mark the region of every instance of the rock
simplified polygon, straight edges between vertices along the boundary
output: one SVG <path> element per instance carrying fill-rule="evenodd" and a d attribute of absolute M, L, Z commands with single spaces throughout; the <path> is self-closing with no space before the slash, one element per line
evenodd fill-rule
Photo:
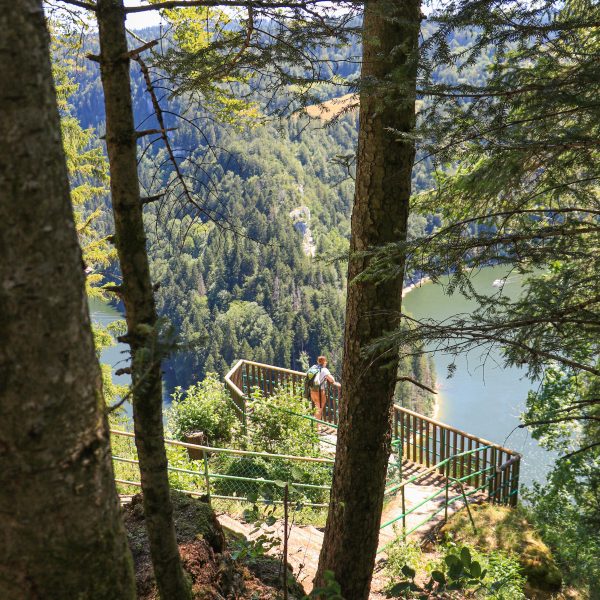
<path fill-rule="evenodd" d="M 289 215 L 291 219 L 295 222 L 296 221 L 303 221 L 309 223 L 311 219 L 311 212 L 308 206 L 300 206 L 290 211 Z"/>

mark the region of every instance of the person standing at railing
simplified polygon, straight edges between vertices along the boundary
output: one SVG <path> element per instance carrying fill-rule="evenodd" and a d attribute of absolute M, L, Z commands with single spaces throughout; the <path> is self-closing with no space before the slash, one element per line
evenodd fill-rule
<path fill-rule="evenodd" d="M 315 418 L 321 420 L 323 416 L 323 411 L 325 407 L 327 399 L 327 386 L 332 385 L 337 387 L 341 387 L 340 383 L 335 381 L 335 379 L 327 367 L 327 358 L 324 356 L 319 356 L 317 360 L 317 364 L 309 369 L 306 376 L 311 400 L 315 408 Z"/>

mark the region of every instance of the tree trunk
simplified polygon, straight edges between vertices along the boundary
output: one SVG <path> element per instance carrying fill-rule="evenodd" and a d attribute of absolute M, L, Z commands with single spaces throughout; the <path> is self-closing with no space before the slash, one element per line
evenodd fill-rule
<path fill-rule="evenodd" d="M 130 345 L 132 356 L 132 396 L 135 438 L 139 461 L 145 515 L 155 576 L 160 595 L 165 600 L 187 600 L 191 594 L 190 585 L 181 565 L 174 526 L 163 429 L 161 356 L 154 295 L 149 268 L 137 169 L 137 143 L 132 106 L 130 83 L 130 67 L 125 26 L 125 14 L 122 0 L 98 0 L 97 15 L 101 53 L 100 62 L 106 114 L 106 140 L 110 171 L 110 185 L 115 226 L 115 236 L 122 277 L 121 293 L 125 306 L 128 331 L 125 339 Z"/>
<path fill-rule="evenodd" d="M 337 448 L 330 507 L 316 581 L 322 584 L 325 570 L 332 570 L 345 598 L 359 600 L 368 598 L 378 540 L 387 466 L 390 452 L 391 414 L 398 362 L 396 352 L 382 357 L 365 355 L 364 348 L 385 333 L 398 327 L 403 279 L 399 277 L 378 285 L 372 282 L 352 282 L 364 270 L 369 261 L 353 254 L 385 243 L 406 240 L 412 170 L 415 151 L 413 141 L 400 138 L 399 132 L 413 132 L 415 124 L 416 57 L 420 22 L 420 0 L 373 0 L 365 2 L 363 26 L 363 46 L 362 87 L 360 97 L 360 121 L 355 198 L 351 224 L 351 255 L 348 274 L 348 287 L 342 379 L 343 385 Z"/>
<path fill-rule="evenodd" d="M 121 519 L 111 460 L 110 441 L 101 386 L 101 375 L 95 352 L 84 285 L 83 265 L 75 229 L 57 106 L 50 65 L 49 42 L 41 0 L 0 0 L 0 207 L 0 596 L 3 600 L 88 598 L 112 600 L 136 598 L 133 565 Z"/>

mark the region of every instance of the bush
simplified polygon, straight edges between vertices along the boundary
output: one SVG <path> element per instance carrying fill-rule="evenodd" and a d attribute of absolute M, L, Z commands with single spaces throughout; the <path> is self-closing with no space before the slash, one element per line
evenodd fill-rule
<path fill-rule="evenodd" d="M 550 550 L 530 523 L 525 512 L 521 507 L 513 508 L 485 504 L 470 508 L 477 528 L 477 533 L 473 532 L 466 511 L 462 510 L 452 515 L 440 532 L 456 542 L 468 543 L 480 549 L 500 550 L 518 557 L 522 570 L 531 588 L 551 592 L 557 592 L 561 586 L 561 573 L 556 564 Z"/>
<path fill-rule="evenodd" d="M 222 455 L 211 459 L 211 471 L 229 476 L 253 478 L 260 478 L 272 481 L 330 486 L 331 482 L 331 468 L 329 464 L 315 463 L 301 463 L 284 459 L 266 459 L 259 457 L 249 457 L 227 456 Z M 215 492 L 220 495 L 230 496 L 267 498 L 280 501 L 283 497 L 283 488 L 279 485 L 267 483 L 251 482 L 233 479 L 214 479 L 214 486 Z M 315 503 L 323 503 L 327 501 L 329 494 L 329 490 L 298 487 L 296 497 L 302 497 L 306 502 Z"/>
<path fill-rule="evenodd" d="M 191 385 L 185 392 L 180 388 L 176 388 L 172 396 L 173 400 L 172 405 L 168 413 L 168 427 L 176 439 L 183 440 L 186 434 L 197 431 L 203 432 L 207 437 L 209 445 L 217 446 L 229 443 L 237 432 L 239 426 L 234 406 L 224 385 L 215 373 L 209 373 L 203 382 Z"/>
<path fill-rule="evenodd" d="M 406 541 L 399 539 L 391 544 L 386 551 L 387 555 L 387 560 L 385 570 L 386 577 L 391 581 L 396 581 L 404 576 L 402 570 L 406 565 L 416 571 L 426 568 L 426 561 L 419 544 L 413 541 Z"/>
<path fill-rule="evenodd" d="M 566 460 L 558 461 L 543 485 L 535 484 L 527 493 L 525 497 L 531 503 L 530 507 L 532 519 L 544 541 L 550 546 L 566 582 L 575 587 L 583 597 L 600 598 L 600 535 L 598 535 L 600 520 L 600 451 L 594 455 L 594 449 Z"/>
<path fill-rule="evenodd" d="M 525 600 L 526 596 L 524 592 L 526 581 L 519 559 L 516 555 L 497 550 L 483 554 L 476 551 L 476 555 L 479 561 L 486 566 L 488 573 L 485 581 L 490 587 L 487 597 L 497 600 L 517 600 L 521 599 Z"/>
<path fill-rule="evenodd" d="M 443 556 L 428 560 L 416 544 L 399 542 L 392 545 L 388 552 L 388 564 L 386 570 L 389 581 L 387 590 L 388 596 L 408 598 L 455 598 L 486 598 L 492 600 L 525 600 L 524 590 L 525 580 L 517 557 L 499 550 L 482 553 L 475 548 L 467 545 L 458 546 L 452 542 L 436 548 Z"/>
<path fill-rule="evenodd" d="M 266 399 L 259 391 L 253 393 L 249 402 L 251 413 L 249 428 L 252 447 L 260 451 L 307 456 L 318 456 L 320 452 L 316 423 L 302 415 L 310 416 L 311 407 L 308 401 L 295 393 L 291 387 L 283 386 L 277 388 L 273 394 Z"/>

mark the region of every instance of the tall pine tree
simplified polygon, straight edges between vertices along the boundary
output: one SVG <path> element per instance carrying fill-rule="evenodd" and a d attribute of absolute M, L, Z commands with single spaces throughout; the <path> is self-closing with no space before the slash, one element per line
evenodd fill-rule
<path fill-rule="evenodd" d="M 136 598 L 133 569 L 116 493 L 99 367 L 96 359 L 87 305 L 81 250 L 78 246 L 49 54 L 49 42 L 41 0 L 0 1 L 0 78 L 4 83 L 0 88 L 0 340 L 0 375 L 2 399 L 0 409 L 0 597 L 7 600 L 35 597 L 53 599 L 84 597 L 101 599 Z"/>
<path fill-rule="evenodd" d="M 369 263 L 362 253 L 373 247 L 406 238 L 415 147 L 412 135 L 415 125 L 415 97 L 418 42 L 421 16 L 419 0 L 374 0 L 365 2 L 363 22 L 363 52 L 360 99 L 359 136 L 355 196 L 352 217 L 342 388 L 337 447 L 330 506 L 316 582 L 323 583 L 325 571 L 333 571 L 345 597 L 359 600 L 368 598 L 377 547 L 391 437 L 391 414 L 398 367 L 397 352 L 378 354 L 364 352 L 368 345 L 397 325 L 402 302 L 403 270 L 381 284 L 360 280 Z"/>

